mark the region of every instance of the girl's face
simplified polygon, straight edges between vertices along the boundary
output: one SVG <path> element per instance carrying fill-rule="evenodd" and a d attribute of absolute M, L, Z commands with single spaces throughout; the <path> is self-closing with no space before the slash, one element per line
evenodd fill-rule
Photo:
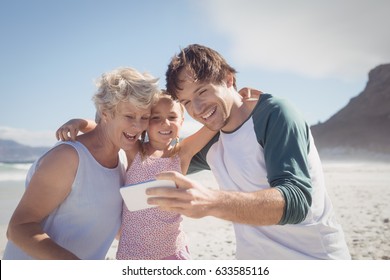
<path fill-rule="evenodd" d="M 108 134 L 112 141 L 123 150 L 127 150 L 133 148 L 143 131 L 145 131 L 148 127 L 151 110 L 150 108 L 142 109 L 135 106 L 129 102 L 120 102 L 117 106 L 115 113 L 113 115 L 109 113 L 105 114 L 105 118 L 108 124 Z"/>
<path fill-rule="evenodd" d="M 148 131 L 149 142 L 153 145 L 160 148 L 164 148 L 169 147 L 170 144 L 178 135 L 184 119 L 183 115 L 183 111 L 181 105 L 177 102 L 173 101 L 167 97 L 161 97 L 157 103 L 157 104 L 153 106 L 149 123 Z"/>

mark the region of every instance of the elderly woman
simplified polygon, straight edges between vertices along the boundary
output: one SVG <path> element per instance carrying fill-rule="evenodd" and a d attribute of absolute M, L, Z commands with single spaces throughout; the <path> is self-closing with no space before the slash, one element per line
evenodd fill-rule
<path fill-rule="evenodd" d="M 99 122 L 95 129 L 88 133 L 78 136 L 75 142 L 60 142 L 32 165 L 26 180 L 26 190 L 11 218 L 7 232 L 8 242 L 2 259 L 104 259 L 108 250 L 120 227 L 121 219 L 122 200 L 119 190 L 123 182 L 126 160 L 122 150 L 132 149 L 143 131 L 147 128 L 150 112 L 150 107 L 158 90 L 157 79 L 130 68 L 122 68 L 102 75 L 96 93 L 93 98 L 97 111 Z"/>

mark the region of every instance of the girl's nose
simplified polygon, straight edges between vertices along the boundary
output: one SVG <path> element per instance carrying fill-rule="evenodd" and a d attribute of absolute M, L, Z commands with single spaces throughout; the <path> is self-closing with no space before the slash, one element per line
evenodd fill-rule
<path fill-rule="evenodd" d="M 161 125 L 165 125 L 169 126 L 170 123 L 168 119 L 166 118 L 164 119 L 162 119 L 161 124 Z"/>

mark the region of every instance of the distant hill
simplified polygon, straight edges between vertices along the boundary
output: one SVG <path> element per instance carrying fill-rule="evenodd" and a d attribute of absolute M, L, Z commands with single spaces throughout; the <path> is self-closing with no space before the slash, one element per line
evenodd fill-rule
<path fill-rule="evenodd" d="M 21 144 L 12 140 L 0 139 L 0 162 L 15 163 L 19 163 L 32 162 L 50 149 L 47 147 L 33 147 Z"/>
<path fill-rule="evenodd" d="M 347 105 L 325 122 L 315 125 L 311 127 L 313 135 L 321 156 L 326 157 L 381 157 L 390 158 L 390 64 L 384 64 L 375 68 L 369 72 L 369 79 L 365 88 L 359 95 L 351 99 Z"/>

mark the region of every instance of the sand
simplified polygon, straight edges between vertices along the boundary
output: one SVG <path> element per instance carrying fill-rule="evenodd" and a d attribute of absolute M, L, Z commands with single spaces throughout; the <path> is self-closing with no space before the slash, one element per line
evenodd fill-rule
<path fill-rule="evenodd" d="M 333 202 L 338 219 L 343 227 L 352 258 L 362 260 L 390 259 L 390 163 L 368 162 L 323 162 L 328 192 Z M 235 259 L 235 237 L 231 223 L 211 217 L 206 217 L 201 219 L 184 218 L 183 225 L 189 237 L 191 255 L 194 259 L 211 260 L 215 259 L 226 260 Z M 0 222 L 0 251 L 1 257 L 5 247 L 6 241 L 5 233 L 7 220 L 15 207 L 21 192 L 20 190 L 13 190 L 3 182 L 0 184 L 1 204 L 0 211 L 4 213 Z M 201 172 L 190 176 L 207 186 L 215 188 L 216 184 L 211 172 Z M 118 241 L 114 241 L 107 255 L 107 259 L 114 259 Z"/>

